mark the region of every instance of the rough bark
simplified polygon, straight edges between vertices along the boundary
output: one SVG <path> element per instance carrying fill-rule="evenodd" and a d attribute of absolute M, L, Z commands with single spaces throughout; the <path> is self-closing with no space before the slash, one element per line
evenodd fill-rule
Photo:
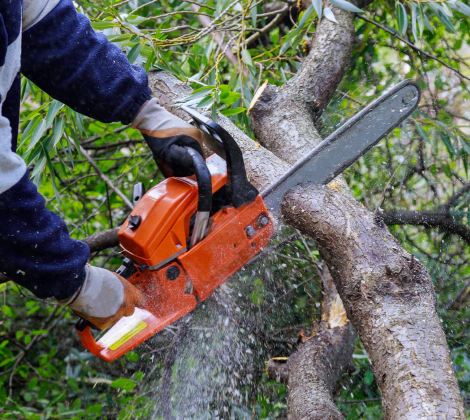
<path fill-rule="evenodd" d="M 334 403 L 332 397 L 337 381 L 350 364 L 352 353 L 354 349 L 355 334 L 352 325 L 349 323 L 344 326 L 331 329 L 327 328 L 322 330 L 316 335 L 301 345 L 298 351 L 289 358 L 289 378 L 288 415 L 291 420 L 309 419 L 314 420 L 345 419 Z"/>
<path fill-rule="evenodd" d="M 344 74 L 350 63 L 352 49 L 354 41 L 354 14 L 332 7 L 328 1 L 328 6 L 333 9 L 339 24 L 324 19 L 318 24 L 315 35 L 312 40 L 310 53 L 303 62 L 300 70 L 294 77 L 281 87 L 268 85 L 250 113 L 252 128 L 258 141 L 276 154 L 292 164 L 302 157 L 304 152 L 312 148 L 322 140 L 313 125 L 331 99 Z M 364 6 L 370 2 L 364 1 L 359 5 Z"/>
<path fill-rule="evenodd" d="M 431 278 L 419 261 L 405 251 L 376 216 L 362 207 L 359 203 L 352 201 L 330 188 L 318 186 L 306 185 L 288 193 L 283 204 L 283 212 L 289 222 L 311 236 L 316 242 L 321 255 L 329 268 L 347 312 L 368 353 L 382 398 L 386 419 L 436 419 L 465 418 L 465 413 L 445 338 L 436 310 L 435 294 Z"/>
<path fill-rule="evenodd" d="M 352 356 L 356 334 L 351 324 L 343 314 L 344 309 L 335 286 L 328 271 L 326 269 L 323 275 L 323 287 L 324 295 L 322 304 L 323 308 L 322 320 L 315 326 L 315 330 L 312 336 L 298 346 L 297 351 L 290 356 L 287 361 L 277 358 L 271 359 L 268 363 L 268 371 L 269 377 L 289 385 L 288 414 L 290 420 L 309 419 L 327 420 L 345 419 L 334 403 L 333 394 L 337 381 L 341 376 L 352 364 Z"/>

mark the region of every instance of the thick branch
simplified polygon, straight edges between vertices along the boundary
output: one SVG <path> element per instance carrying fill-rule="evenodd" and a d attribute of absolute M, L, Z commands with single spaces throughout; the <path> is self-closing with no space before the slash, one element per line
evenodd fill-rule
<path fill-rule="evenodd" d="M 354 349 L 355 334 L 352 326 L 349 322 L 346 326 L 324 329 L 304 343 L 299 346 L 299 350 L 289 358 L 289 389 L 288 406 L 289 418 L 293 420 L 304 419 L 319 420 L 332 419 L 345 419 L 334 403 L 332 395 L 337 382 L 340 377 L 350 364 L 352 353 Z"/>
<path fill-rule="evenodd" d="M 395 211 L 384 211 L 379 214 L 387 225 L 412 225 L 416 226 L 421 225 L 428 227 L 436 227 L 446 232 L 460 236 L 465 241 L 470 245 L 470 229 L 464 225 L 459 223 L 447 212 L 435 211 L 420 211 L 399 210 Z"/>
<path fill-rule="evenodd" d="M 251 112 L 252 128 L 258 140 L 262 144 L 290 163 L 294 163 L 302 157 L 304 153 L 320 142 L 321 138 L 313 125 L 314 121 L 319 118 L 324 109 L 333 96 L 344 74 L 350 63 L 355 31 L 353 22 L 354 15 L 343 10 L 332 7 L 339 24 L 324 19 L 318 24 L 309 55 L 304 61 L 300 70 L 293 78 L 280 88 L 269 85 L 265 90 Z"/>
<path fill-rule="evenodd" d="M 284 214 L 289 222 L 315 239 L 321 255 L 329 268 L 348 314 L 366 349 L 372 364 L 376 380 L 381 392 L 386 419 L 465 418 L 465 413 L 445 337 L 436 310 L 435 295 L 431 278 L 419 261 L 402 249 L 398 242 L 371 212 L 328 187 L 308 185 L 287 193 L 283 206 Z"/>
<path fill-rule="evenodd" d="M 321 321 L 316 324 L 313 335 L 297 347 L 297 351 L 286 360 L 282 358 L 274 358 L 269 360 L 267 368 L 269 377 L 289 385 L 289 399 L 288 410 L 290 419 L 344 419 L 334 403 L 333 394 L 337 382 L 340 377 L 352 364 L 352 356 L 354 348 L 355 334 L 352 325 L 346 317 L 343 305 L 328 270 L 325 270 L 322 275 L 323 291 L 323 312 Z"/>

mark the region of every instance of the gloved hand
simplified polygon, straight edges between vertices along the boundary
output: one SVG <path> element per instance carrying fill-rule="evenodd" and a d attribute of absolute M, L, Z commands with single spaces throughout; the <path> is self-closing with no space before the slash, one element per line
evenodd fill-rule
<path fill-rule="evenodd" d="M 66 301 L 59 301 L 60 304 L 69 306 L 76 314 L 92 323 L 93 325 L 102 330 L 114 324 L 124 316 L 129 316 L 133 314 L 136 306 L 141 306 L 144 301 L 144 297 L 141 291 L 116 273 L 97 267 L 86 265 L 87 276 L 81 288 L 71 298 Z"/>
<path fill-rule="evenodd" d="M 188 176 L 194 173 L 193 166 L 193 162 L 185 147 L 188 146 L 194 149 L 203 156 L 202 146 L 205 133 L 201 130 L 192 126 L 170 113 L 160 106 L 157 99 L 153 98 L 145 104 L 136 116 L 133 121 L 132 127 L 137 129 L 141 132 L 153 154 L 156 162 L 165 177 L 174 176 Z"/>

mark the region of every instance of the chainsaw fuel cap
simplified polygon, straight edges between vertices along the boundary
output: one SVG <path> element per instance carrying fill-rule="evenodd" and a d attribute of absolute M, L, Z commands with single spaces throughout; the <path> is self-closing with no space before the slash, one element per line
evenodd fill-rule
<path fill-rule="evenodd" d="M 142 219 L 140 216 L 136 215 L 130 215 L 129 218 L 128 226 L 131 230 L 135 230 L 140 226 Z"/>

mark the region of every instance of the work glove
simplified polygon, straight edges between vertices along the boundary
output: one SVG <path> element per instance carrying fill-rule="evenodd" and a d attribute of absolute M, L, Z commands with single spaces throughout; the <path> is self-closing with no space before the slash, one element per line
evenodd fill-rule
<path fill-rule="evenodd" d="M 160 106 L 157 99 L 153 98 L 144 105 L 136 116 L 133 121 L 132 127 L 139 130 L 142 134 L 153 154 L 156 162 L 165 177 L 174 176 L 188 176 L 194 174 L 193 165 L 193 161 L 186 148 L 190 147 L 194 149 L 203 156 L 202 146 L 205 133 L 201 130 L 192 126 L 179 118 L 170 113 Z"/>
<path fill-rule="evenodd" d="M 124 316 L 129 316 L 133 314 L 136 306 L 142 306 L 144 299 L 142 292 L 125 279 L 116 273 L 97 267 L 87 265 L 86 270 L 87 274 L 84 282 L 79 290 L 69 299 L 65 301 L 59 301 L 60 304 L 70 307 L 76 314 L 92 323 L 96 327 L 102 330 L 111 326 Z"/>

